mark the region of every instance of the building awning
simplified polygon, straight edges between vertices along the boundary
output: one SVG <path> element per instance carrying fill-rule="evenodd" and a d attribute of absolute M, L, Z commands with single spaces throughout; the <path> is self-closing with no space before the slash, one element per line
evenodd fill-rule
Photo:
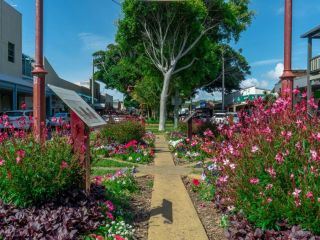
<path fill-rule="evenodd" d="M 301 38 L 307 38 L 320 39 L 320 25 L 316 27 L 302 35 Z"/>
<path fill-rule="evenodd" d="M 33 81 L 31 80 L 32 81 L 28 80 L 25 80 L 22 78 L 11 76 L 4 74 L 0 74 L 0 81 L 3 81 L 8 83 L 11 84 L 21 85 L 22 86 L 29 87 L 33 88 Z"/>

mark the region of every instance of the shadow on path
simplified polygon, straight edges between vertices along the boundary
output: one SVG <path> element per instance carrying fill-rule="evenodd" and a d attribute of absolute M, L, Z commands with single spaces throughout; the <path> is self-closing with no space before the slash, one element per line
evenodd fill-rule
<path fill-rule="evenodd" d="M 150 215 L 151 216 L 155 216 L 161 214 L 165 219 L 164 223 L 167 224 L 172 224 L 173 222 L 173 215 L 172 206 L 172 202 L 165 199 L 163 199 L 162 206 L 151 210 Z"/>

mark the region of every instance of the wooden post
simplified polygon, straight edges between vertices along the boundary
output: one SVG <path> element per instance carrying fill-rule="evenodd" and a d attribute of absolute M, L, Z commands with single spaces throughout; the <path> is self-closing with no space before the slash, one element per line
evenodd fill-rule
<path fill-rule="evenodd" d="M 88 194 L 90 191 L 90 183 L 91 185 L 90 176 L 90 135 L 89 137 L 90 132 L 89 128 L 86 125 L 78 116 L 75 112 L 71 111 L 70 116 L 71 114 L 71 134 L 73 141 L 73 145 L 74 153 L 78 156 L 79 160 L 79 164 L 80 164 L 84 171 L 83 182 L 83 187 Z"/>
<path fill-rule="evenodd" d="M 188 122 L 188 137 L 191 142 L 192 140 L 192 117 L 189 118 L 187 124 Z"/>

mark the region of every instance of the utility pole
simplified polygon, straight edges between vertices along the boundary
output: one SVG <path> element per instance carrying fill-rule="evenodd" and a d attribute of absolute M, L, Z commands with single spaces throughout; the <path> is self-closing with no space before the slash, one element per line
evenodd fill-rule
<path fill-rule="evenodd" d="M 286 97 L 291 99 L 291 108 L 293 105 L 293 93 L 292 95 L 293 87 L 293 83 L 295 75 L 293 74 L 292 69 L 292 0 L 285 0 L 285 15 L 284 48 L 284 69 L 283 74 L 281 77 L 282 86 L 281 89 L 281 93 L 282 97 Z"/>
<path fill-rule="evenodd" d="M 91 87 L 92 101 L 92 105 L 94 108 L 94 87 L 95 89 L 94 82 L 94 59 L 93 57 L 92 64 L 92 72 Z"/>
<path fill-rule="evenodd" d="M 46 138 L 45 133 L 46 132 L 41 129 L 46 127 L 45 123 L 46 111 L 45 100 L 46 102 L 45 89 L 45 76 L 47 73 L 44 68 L 43 63 L 43 0 L 36 0 L 36 40 L 35 45 L 36 43 L 35 50 L 35 67 L 32 72 L 34 77 L 33 88 L 33 128 L 34 136 L 38 142 L 44 142 Z"/>
<path fill-rule="evenodd" d="M 222 49 L 222 111 L 226 110 L 225 109 L 225 62 L 224 53 L 224 49 Z"/>

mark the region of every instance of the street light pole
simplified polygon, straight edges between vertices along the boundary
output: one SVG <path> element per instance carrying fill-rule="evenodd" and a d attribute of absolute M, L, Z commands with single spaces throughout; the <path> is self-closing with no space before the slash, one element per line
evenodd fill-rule
<path fill-rule="evenodd" d="M 44 68 L 43 63 L 43 0 L 36 0 L 36 38 L 35 45 L 36 43 L 35 50 L 35 67 L 32 72 L 34 77 L 33 88 L 33 128 L 34 136 L 39 143 L 45 141 L 45 131 L 41 130 L 41 128 L 45 128 L 45 114 L 46 116 L 45 102 L 46 98 L 45 93 L 45 76 L 47 73 Z"/>
<path fill-rule="evenodd" d="M 224 50 L 222 50 L 222 111 L 225 111 L 225 65 Z"/>
<path fill-rule="evenodd" d="M 91 87 L 92 101 L 92 105 L 94 108 L 94 86 L 95 88 L 94 83 L 94 59 L 93 57 L 92 64 L 92 74 Z"/>
<path fill-rule="evenodd" d="M 282 86 L 281 89 L 281 93 L 282 97 L 286 97 L 291 99 L 291 106 L 293 106 L 293 97 L 292 93 L 293 89 L 293 83 L 295 75 L 293 74 L 292 69 L 292 0 L 285 0 L 285 19 L 284 40 L 284 69 L 283 74 L 281 77 Z"/>

